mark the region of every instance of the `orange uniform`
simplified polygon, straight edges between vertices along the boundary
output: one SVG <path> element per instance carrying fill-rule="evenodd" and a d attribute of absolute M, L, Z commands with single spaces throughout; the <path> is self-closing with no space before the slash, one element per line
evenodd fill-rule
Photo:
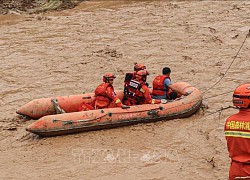
<path fill-rule="evenodd" d="M 121 101 L 116 95 L 114 91 L 114 89 L 112 85 L 108 83 L 102 83 L 96 88 L 95 93 L 96 98 L 93 104 L 94 108 L 97 109 L 107 108 L 122 107 L 122 105 Z"/>
<path fill-rule="evenodd" d="M 239 113 L 233 115 L 229 117 L 226 121 L 224 131 L 225 129 L 225 134 L 227 142 L 228 149 L 231 160 L 231 165 L 229 173 L 229 180 L 234 180 L 235 177 L 243 177 L 250 176 L 250 109 L 240 109 Z"/>
<path fill-rule="evenodd" d="M 95 90 L 95 100 L 90 104 L 84 102 L 80 105 L 79 110 L 80 111 L 86 111 L 95 109 L 112 108 L 117 107 L 128 108 L 124 106 L 121 102 L 121 101 L 116 95 L 114 91 L 113 84 L 113 82 L 116 77 L 114 74 L 107 72 L 103 77 L 103 83 L 97 86 L 97 87 Z"/>
<path fill-rule="evenodd" d="M 163 75 L 159 75 L 157 76 L 156 76 L 153 82 L 153 88 L 152 95 L 155 96 L 165 96 L 165 98 L 168 98 L 170 93 L 172 92 L 172 90 L 166 86 L 168 85 L 167 84 L 164 84 L 164 82 L 167 77 L 170 81 L 171 83 L 171 80 L 169 76 Z"/>
<path fill-rule="evenodd" d="M 141 70 L 145 70 L 146 68 L 147 67 L 143 64 L 141 64 L 135 63 L 134 66 L 134 72 L 126 73 L 124 83 L 124 94 L 126 94 L 127 88 L 129 85 L 130 81 L 135 79 L 136 75 L 137 72 Z M 148 86 L 147 82 L 146 85 Z"/>
<path fill-rule="evenodd" d="M 156 100 L 151 98 L 150 92 L 145 82 L 136 80 L 131 80 L 124 95 L 123 103 L 126 105 L 130 106 L 132 105 L 149 104 L 155 104 L 160 103 L 160 100 Z"/>

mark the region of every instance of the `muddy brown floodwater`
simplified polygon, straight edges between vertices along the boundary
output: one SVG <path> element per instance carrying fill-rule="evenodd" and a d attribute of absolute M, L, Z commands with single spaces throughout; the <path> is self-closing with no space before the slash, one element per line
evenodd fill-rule
<path fill-rule="evenodd" d="M 237 111 L 228 109 L 220 113 L 210 114 L 221 108 L 231 105 L 232 93 L 235 87 L 241 83 L 249 82 L 250 72 L 250 41 L 248 37 L 239 54 L 230 67 L 231 62 L 242 44 L 250 28 L 250 1 L 90 1 L 86 1 L 73 9 L 50 13 L 27 15 L 0 15 L 0 129 L 0 179 L 153 179 L 218 179 L 223 180 L 227 179 L 228 169 L 230 160 L 228 156 L 223 130 L 225 118 Z M 75 134 L 50 138 L 42 138 L 25 131 L 25 127 L 35 121 L 20 117 L 15 113 L 16 109 L 33 99 L 37 98 L 76 94 L 86 92 L 92 92 L 102 80 L 102 75 L 108 71 L 114 72 L 117 77 L 114 84 L 115 89 L 122 89 L 124 73 L 132 71 L 134 62 L 144 63 L 151 74 L 147 80 L 151 84 L 154 77 L 159 74 L 164 66 L 169 66 L 172 70 L 171 76 L 173 81 L 185 81 L 205 92 L 204 101 L 208 108 L 200 111 L 189 118 L 123 127 L 114 129 Z M 209 90 L 222 76 L 225 76 L 216 86 Z"/>

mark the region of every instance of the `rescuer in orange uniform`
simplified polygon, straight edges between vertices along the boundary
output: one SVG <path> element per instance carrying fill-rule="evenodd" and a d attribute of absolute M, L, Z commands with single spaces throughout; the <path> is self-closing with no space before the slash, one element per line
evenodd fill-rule
<path fill-rule="evenodd" d="M 190 95 L 188 94 L 192 92 L 189 92 L 183 93 L 177 89 L 173 86 L 170 77 L 171 69 L 168 67 L 164 67 L 162 71 L 162 75 L 160 75 L 156 76 L 153 82 L 153 89 L 152 94 L 153 98 L 158 99 L 168 99 L 173 100 L 177 98 L 177 93 L 181 95 L 186 95 L 184 96 Z"/>
<path fill-rule="evenodd" d="M 99 84 L 95 90 L 95 99 L 92 104 L 89 104 L 84 102 L 80 105 L 79 110 L 80 111 L 86 111 L 96 109 L 111 108 L 120 107 L 124 109 L 129 108 L 128 106 L 122 104 L 121 100 L 117 97 L 114 91 L 113 84 L 113 82 L 116 77 L 111 73 L 106 73 L 103 77 L 103 83 Z"/>
<path fill-rule="evenodd" d="M 140 71 L 138 70 L 142 70 L 146 69 L 146 66 L 144 64 L 140 64 L 136 63 L 134 65 L 134 72 L 128 73 L 126 73 L 124 83 L 124 91 L 126 91 L 126 87 L 127 88 L 129 84 L 132 79 L 135 79 L 135 76 L 136 72 Z"/>
<path fill-rule="evenodd" d="M 146 79 L 148 75 L 149 75 L 147 70 L 140 70 L 135 73 L 135 79 L 132 79 L 129 83 L 127 87 L 127 89 L 124 93 L 123 103 L 129 106 L 133 105 L 148 104 L 157 104 L 162 102 L 159 100 L 152 99 L 150 92 L 146 84 Z"/>
<path fill-rule="evenodd" d="M 227 118 L 224 129 L 230 158 L 231 158 L 231 166 L 229 172 L 229 180 L 242 179 L 250 179 L 250 83 L 246 84 L 243 84 L 236 88 L 233 94 L 233 105 L 239 108 L 239 112 Z"/>
<path fill-rule="evenodd" d="M 113 84 L 113 82 L 116 77 L 111 73 L 106 73 L 103 77 L 103 82 L 105 83 L 100 84 L 95 90 L 95 94 L 96 98 L 93 104 L 94 108 L 96 109 L 111 108 L 118 107 L 122 107 L 123 105 L 121 101 L 116 95 L 114 91 Z"/>

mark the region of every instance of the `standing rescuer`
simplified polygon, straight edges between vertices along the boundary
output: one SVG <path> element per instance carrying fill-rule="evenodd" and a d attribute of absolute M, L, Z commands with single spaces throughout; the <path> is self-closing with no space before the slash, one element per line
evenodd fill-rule
<path fill-rule="evenodd" d="M 227 118 L 224 129 L 230 158 L 231 158 L 231 164 L 229 172 L 229 180 L 242 179 L 250 179 L 250 83 L 246 84 L 243 84 L 236 88 L 233 94 L 233 105 L 239 108 L 239 112 Z"/>

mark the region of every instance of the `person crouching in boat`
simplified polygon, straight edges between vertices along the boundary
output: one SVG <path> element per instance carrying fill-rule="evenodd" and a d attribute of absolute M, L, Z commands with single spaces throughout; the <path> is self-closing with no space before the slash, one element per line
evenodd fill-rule
<path fill-rule="evenodd" d="M 95 96 L 96 98 L 94 102 L 93 101 L 93 106 L 95 109 L 112 108 L 116 107 L 120 107 L 124 108 L 124 107 L 121 101 L 116 95 L 114 91 L 113 82 L 116 77 L 114 74 L 110 73 L 106 73 L 103 77 L 103 83 L 99 85 L 98 86 L 95 90 Z"/>
<path fill-rule="evenodd" d="M 135 79 L 135 75 L 139 70 L 143 70 L 147 68 L 146 67 L 144 64 L 140 64 L 136 63 L 134 65 L 134 72 L 126 73 L 124 83 L 124 94 L 127 90 L 127 86 L 128 87 L 131 80 Z"/>
<path fill-rule="evenodd" d="M 149 75 L 147 70 L 140 70 L 135 73 L 135 79 L 132 79 L 129 83 L 127 87 L 127 91 L 124 92 L 124 96 L 123 101 L 124 104 L 129 106 L 133 105 L 150 104 L 157 104 L 162 102 L 159 100 L 152 99 L 149 89 L 146 84 L 146 80 L 148 75 Z"/>
<path fill-rule="evenodd" d="M 173 100 L 177 98 L 177 94 L 183 95 L 186 96 L 190 93 L 186 92 L 184 93 L 175 88 L 172 84 L 170 77 L 171 69 L 168 67 L 164 67 L 162 71 L 162 75 L 157 75 L 153 81 L 153 86 L 152 97 L 155 99 L 164 99 Z"/>
<path fill-rule="evenodd" d="M 142 70 L 146 69 L 146 66 L 144 64 L 140 64 L 136 63 L 134 65 L 134 72 L 126 73 L 125 78 L 124 85 L 125 89 L 127 85 L 128 87 L 129 82 L 133 79 L 135 79 L 135 76 L 136 72 L 140 71 L 138 70 Z"/>
<path fill-rule="evenodd" d="M 233 105 L 239 108 L 239 112 L 230 116 L 226 120 L 224 128 L 227 144 L 229 155 L 231 159 L 231 164 L 229 172 L 229 180 L 244 179 L 250 179 L 250 122 L 250 83 L 246 84 L 239 85 L 234 91 L 233 96 Z"/>

